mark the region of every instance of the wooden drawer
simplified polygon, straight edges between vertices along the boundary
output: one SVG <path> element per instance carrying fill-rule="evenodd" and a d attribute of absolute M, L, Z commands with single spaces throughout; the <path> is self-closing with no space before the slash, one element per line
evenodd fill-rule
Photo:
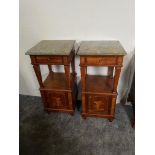
<path fill-rule="evenodd" d="M 51 91 L 47 92 L 47 108 L 56 109 L 67 109 L 69 107 L 68 102 L 68 98 L 67 93 L 58 92 L 54 93 L 56 92 L 49 92 Z"/>
<path fill-rule="evenodd" d="M 117 58 L 115 57 L 110 56 L 107 56 L 103 57 L 89 57 L 85 58 L 86 63 L 85 61 L 85 63 L 88 65 L 116 65 L 117 63 Z"/>
<path fill-rule="evenodd" d="M 63 61 L 62 57 L 56 56 L 37 56 L 35 57 L 36 59 L 36 63 L 47 64 L 47 63 L 58 64 L 62 64 L 63 62 Z"/>
<path fill-rule="evenodd" d="M 87 95 L 86 100 L 87 98 L 87 112 L 93 114 L 106 114 L 106 115 L 110 114 L 111 104 L 112 97 L 111 96 L 95 95 Z"/>
<path fill-rule="evenodd" d="M 116 66 L 114 65 L 122 66 L 123 58 L 123 56 L 90 56 L 86 57 L 84 56 L 82 57 L 81 55 L 80 60 L 80 65 L 96 66 Z"/>

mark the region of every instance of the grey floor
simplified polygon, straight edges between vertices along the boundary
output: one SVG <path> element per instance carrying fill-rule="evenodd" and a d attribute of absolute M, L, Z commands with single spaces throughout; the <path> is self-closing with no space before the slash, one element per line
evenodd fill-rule
<path fill-rule="evenodd" d="M 42 103 L 40 97 L 25 96 L 21 95 L 19 96 L 20 102 L 19 104 L 20 110 L 20 155 L 134 155 L 135 146 L 135 140 L 134 138 L 135 134 L 134 130 L 131 126 L 130 121 L 130 116 L 132 111 L 131 106 L 121 106 L 119 103 L 116 108 L 116 118 L 113 122 L 109 122 L 108 120 L 100 118 L 88 118 L 85 120 L 82 119 L 79 111 L 76 110 L 74 116 L 64 113 L 52 113 L 48 114 L 43 111 Z"/>

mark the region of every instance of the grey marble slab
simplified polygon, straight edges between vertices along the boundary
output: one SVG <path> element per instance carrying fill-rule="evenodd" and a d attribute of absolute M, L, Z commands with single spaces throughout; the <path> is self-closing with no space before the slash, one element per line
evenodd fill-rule
<path fill-rule="evenodd" d="M 112 40 L 110 41 L 83 41 L 81 42 L 79 50 L 77 54 L 80 55 L 126 55 L 126 53 L 124 49 L 120 43 L 119 41 Z"/>
<path fill-rule="evenodd" d="M 69 55 L 74 45 L 75 41 L 73 40 L 43 40 L 36 45 L 30 49 L 25 53 L 28 55 Z"/>

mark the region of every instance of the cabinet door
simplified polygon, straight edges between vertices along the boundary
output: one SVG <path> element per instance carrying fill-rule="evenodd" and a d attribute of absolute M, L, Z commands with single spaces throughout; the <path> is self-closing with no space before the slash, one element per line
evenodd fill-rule
<path fill-rule="evenodd" d="M 64 109 L 68 108 L 68 100 L 67 93 L 55 92 L 57 93 L 53 92 L 48 92 L 47 94 L 47 98 L 48 108 L 55 109 Z"/>
<path fill-rule="evenodd" d="M 106 115 L 110 114 L 111 102 L 111 97 L 109 96 L 93 95 L 88 95 L 87 98 L 87 108 L 88 112 L 87 110 L 88 113 L 101 114 L 106 114 Z"/>

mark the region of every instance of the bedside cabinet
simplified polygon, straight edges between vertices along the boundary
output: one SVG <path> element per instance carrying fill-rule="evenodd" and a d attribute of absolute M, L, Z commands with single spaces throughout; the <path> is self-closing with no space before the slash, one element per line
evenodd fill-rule
<path fill-rule="evenodd" d="M 44 103 L 44 110 L 48 112 L 54 111 L 57 112 L 65 112 L 69 113 L 73 115 L 74 111 L 74 108 L 76 100 L 77 89 L 76 82 L 75 61 L 75 54 L 74 45 L 75 41 L 71 40 L 43 40 L 35 46 L 30 49 L 26 54 L 30 55 L 31 61 L 32 64 L 37 78 L 40 86 L 40 91 L 43 103 Z M 44 81 L 43 82 L 40 69 L 40 65 L 47 65 L 49 71 L 48 75 Z M 52 65 L 63 65 L 64 67 L 64 73 L 57 73 L 52 70 Z M 70 73 L 70 66 L 71 64 L 72 73 Z"/>
<path fill-rule="evenodd" d="M 94 117 L 99 117 L 108 118 L 111 122 L 114 118 L 115 111 L 117 92 L 117 87 L 120 74 L 123 60 L 123 57 L 126 53 L 119 41 L 83 41 L 80 46 L 78 53 L 77 53 L 80 57 L 81 78 L 82 86 L 82 114 L 83 118 L 85 118 L 89 116 Z M 101 66 L 108 67 L 108 74 L 107 76 L 97 75 L 88 75 L 87 72 L 87 67 L 90 66 L 94 66 L 98 67 Z"/>

